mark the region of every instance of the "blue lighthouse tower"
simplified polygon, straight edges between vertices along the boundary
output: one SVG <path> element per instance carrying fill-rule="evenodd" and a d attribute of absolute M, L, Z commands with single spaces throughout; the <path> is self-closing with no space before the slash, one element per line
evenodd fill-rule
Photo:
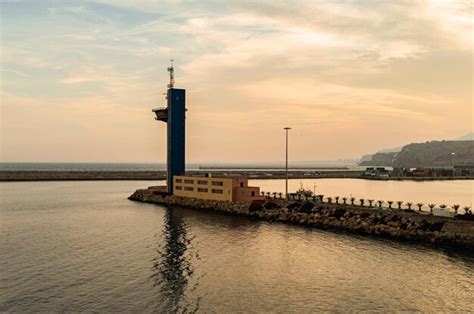
<path fill-rule="evenodd" d="M 173 177 L 179 175 L 185 175 L 185 114 L 186 110 L 185 101 L 185 89 L 174 89 L 174 73 L 173 60 L 171 60 L 171 65 L 168 69 L 170 75 L 170 79 L 166 96 L 167 102 L 167 107 L 154 109 L 152 110 L 156 115 L 155 119 L 167 123 L 167 187 L 168 193 L 173 194 Z"/>

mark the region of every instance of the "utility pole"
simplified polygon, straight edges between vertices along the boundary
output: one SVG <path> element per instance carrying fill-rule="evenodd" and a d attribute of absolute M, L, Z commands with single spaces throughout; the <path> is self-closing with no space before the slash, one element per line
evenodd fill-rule
<path fill-rule="evenodd" d="M 286 156 L 285 173 L 285 188 L 286 200 L 288 200 L 288 131 L 292 129 L 289 127 L 285 127 L 284 129 L 286 132 Z"/>

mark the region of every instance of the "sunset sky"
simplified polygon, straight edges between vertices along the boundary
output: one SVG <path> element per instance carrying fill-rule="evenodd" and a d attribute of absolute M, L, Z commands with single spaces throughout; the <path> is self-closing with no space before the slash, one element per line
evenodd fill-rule
<path fill-rule="evenodd" d="M 281 161 L 284 157 L 284 126 L 290 126 L 290 159 L 303 161 L 353 158 L 382 149 L 434 139 L 453 139 L 473 131 L 473 110 L 473 2 L 421 1 L 417 3 L 389 1 L 138 1 L 134 0 L 76 1 L 42 1 L 14 3 L 1 1 L 1 161 L 162 162 L 166 159 L 166 124 L 154 120 L 152 108 L 164 106 L 169 60 L 175 59 L 176 86 L 187 91 L 187 160 L 198 162 L 246 162 Z"/>

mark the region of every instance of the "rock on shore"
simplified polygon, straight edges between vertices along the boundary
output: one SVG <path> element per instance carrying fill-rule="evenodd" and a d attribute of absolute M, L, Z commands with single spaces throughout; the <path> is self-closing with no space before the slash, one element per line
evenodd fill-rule
<path fill-rule="evenodd" d="M 334 229 L 343 230 L 347 232 L 388 238 L 398 240 L 432 244 L 430 245 L 455 248 L 474 253 L 474 221 L 457 219 L 448 217 L 441 217 L 411 212 L 406 212 L 399 210 L 382 210 L 374 208 L 339 204 L 330 204 L 318 202 L 287 202 L 283 200 L 269 200 L 263 205 L 206 200 L 166 195 L 154 188 L 136 190 L 129 198 L 130 200 L 170 206 L 180 206 L 193 209 L 212 211 L 225 214 L 243 216 L 262 220 L 300 225 L 325 229 Z"/>

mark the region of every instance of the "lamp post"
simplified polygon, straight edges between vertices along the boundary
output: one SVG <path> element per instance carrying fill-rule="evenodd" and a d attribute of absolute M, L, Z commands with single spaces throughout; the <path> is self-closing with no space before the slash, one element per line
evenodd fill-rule
<path fill-rule="evenodd" d="M 451 152 L 451 162 L 453 170 L 452 174 L 453 178 L 455 174 L 454 171 L 455 173 L 454 164 L 454 158 L 456 154 L 455 152 Z"/>
<path fill-rule="evenodd" d="M 292 129 L 289 127 L 285 127 L 284 129 L 286 133 L 286 155 L 285 172 L 285 190 L 286 198 L 288 201 L 288 131 Z"/>

